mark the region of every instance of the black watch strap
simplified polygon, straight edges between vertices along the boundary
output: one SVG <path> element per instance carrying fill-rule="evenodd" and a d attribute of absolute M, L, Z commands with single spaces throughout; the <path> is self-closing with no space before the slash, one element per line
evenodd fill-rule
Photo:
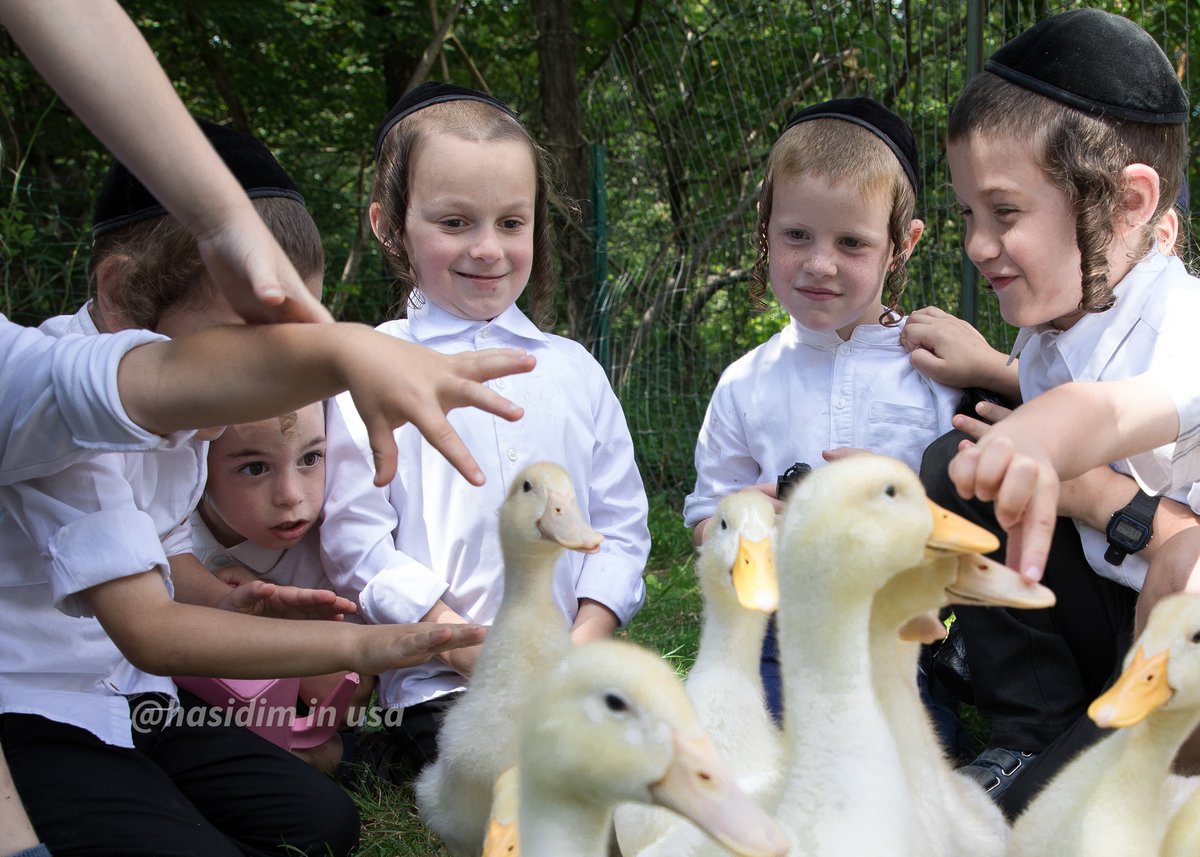
<path fill-rule="evenodd" d="M 1152 522 L 1161 497 L 1157 495 L 1152 496 L 1139 489 L 1137 493 L 1128 504 L 1113 515 L 1106 532 L 1108 547 L 1104 559 L 1112 565 L 1120 565 L 1129 554 L 1138 552 L 1144 548 L 1152 536 L 1153 530 Z"/>

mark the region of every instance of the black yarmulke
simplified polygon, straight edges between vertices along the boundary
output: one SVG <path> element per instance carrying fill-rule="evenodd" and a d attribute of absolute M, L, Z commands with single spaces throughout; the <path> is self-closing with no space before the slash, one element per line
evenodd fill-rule
<path fill-rule="evenodd" d="M 424 108 L 435 104 L 460 100 L 471 100 L 488 104 L 517 119 L 515 113 L 503 102 L 484 92 L 451 84 L 439 82 L 427 82 L 415 88 L 405 95 L 395 104 L 384 118 L 377 131 L 375 141 L 375 157 L 378 161 L 384 139 L 389 131 L 404 118 Z"/>
<path fill-rule="evenodd" d="M 1188 99 L 1164 51 L 1144 29 L 1126 18 L 1097 9 L 1071 10 L 1041 21 L 997 50 L 985 64 L 985 69 L 1017 85 L 1089 113 L 1149 124 L 1184 124 L 1188 116 Z"/>
<path fill-rule="evenodd" d="M 263 143 L 248 135 L 198 118 L 198 124 L 218 154 L 251 198 L 287 197 L 304 205 L 304 199 L 291 178 Z M 108 232 L 136 222 L 167 214 L 166 210 L 142 183 L 121 162 L 114 162 L 100 188 L 93 216 L 93 239 Z"/>
<path fill-rule="evenodd" d="M 832 118 L 854 123 L 873 133 L 886 144 L 896 156 L 915 190 L 920 191 L 918 152 L 914 134 L 909 124 L 875 100 L 863 97 L 835 99 L 809 106 L 790 119 L 784 131 L 803 122 L 820 118 Z"/>

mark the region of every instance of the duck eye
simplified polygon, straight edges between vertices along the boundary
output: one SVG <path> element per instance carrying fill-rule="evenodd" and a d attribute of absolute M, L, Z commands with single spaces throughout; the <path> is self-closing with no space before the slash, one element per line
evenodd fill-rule
<path fill-rule="evenodd" d="M 897 493 L 895 485 L 888 485 L 885 490 L 885 494 L 890 497 L 894 497 Z"/>
<path fill-rule="evenodd" d="M 728 525 L 726 520 L 723 517 L 720 521 L 720 525 L 722 530 L 724 530 L 728 529 Z"/>
<path fill-rule="evenodd" d="M 527 480 L 523 482 L 522 489 L 524 492 L 528 493 L 532 491 L 532 487 L 531 482 Z"/>
<path fill-rule="evenodd" d="M 628 704 L 623 698 L 615 693 L 610 692 L 605 694 L 604 701 L 607 708 L 611 711 L 620 713 L 628 710 Z"/>
<path fill-rule="evenodd" d="M 1192 635 L 1191 640 L 1192 643 L 1200 644 L 1200 631 L 1198 631 Z"/>

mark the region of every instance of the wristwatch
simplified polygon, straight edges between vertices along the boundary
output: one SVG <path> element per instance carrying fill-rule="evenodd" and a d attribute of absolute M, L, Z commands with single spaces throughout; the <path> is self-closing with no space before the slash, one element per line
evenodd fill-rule
<path fill-rule="evenodd" d="M 1113 514 L 1106 530 L 1108 548 L 1105 554 L 1105 560 L 1113 565 L 1121 565 L 1127 555 L 1141 551 L 1149 542 L 1153 533 L 1153 518 L 1161 497 L 1148 495 L 1140 489 L 1130 503 Z"/>

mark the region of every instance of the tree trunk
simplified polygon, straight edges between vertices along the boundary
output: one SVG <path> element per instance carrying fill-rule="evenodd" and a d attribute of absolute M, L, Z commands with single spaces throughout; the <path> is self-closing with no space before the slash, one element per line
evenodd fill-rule
<path fill-rule="evenodd" d="M 562 224 L 558 237 L 561 265 L 562 302 L 558 305 L 565 307 L 570 336 L 590 345 L 595 334 L 592 316 L 597 288 L 593 281 L 593 242 L 587 150 L 583 135 L 578 83 L 577 53 L 570 0 L 535 0 L 532 4 L 539 66 L 542 133 L 541 140 L 562 165 L 566 195 L 580 203 L 581 215 L 578 221 Z"/>

